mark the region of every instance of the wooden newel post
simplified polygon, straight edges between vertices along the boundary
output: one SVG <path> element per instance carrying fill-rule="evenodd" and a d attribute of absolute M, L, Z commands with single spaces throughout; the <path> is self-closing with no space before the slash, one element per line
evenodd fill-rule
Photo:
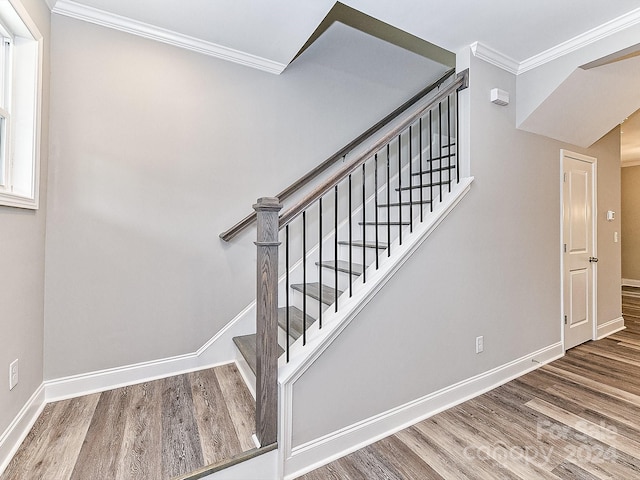
<path fill-rule="evenodd" d="M 278 295 L 278 252 L 279 212 L 282 207 L 277 198 L 266 197 L 258 199 L 253 207 L 257 214 L 257 269 L 256 316 L 257 326 L 256 349 L 257 356 L 256 375 L 256 435 L 262 447 L 277 442 L 278 384 L 278 326 L 277 317 Z"/>

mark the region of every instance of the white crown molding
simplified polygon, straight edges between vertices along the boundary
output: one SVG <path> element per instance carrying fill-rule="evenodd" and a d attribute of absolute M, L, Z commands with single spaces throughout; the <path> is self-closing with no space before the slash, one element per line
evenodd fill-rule
<path fill-rule="evenodd" d="M 474 56 L 511 73 L 517 75 L 520 65 L 517 61 L 506 55 L 479 42 L 475 42 L 469 46 Z"/>
<path fill-rule="evenodd" d="M 640 23 L 640 8 L 634 10 L 579 35 L 558 45 L 527 59 L 520 63 L 518 70 L 518 74 L 523 73 L 574 51 Z"/>
<path fill-rule="evenodd" d="M 58 0 L 44 0 L 47 5 L 51 11 L 52 10 L 53 10 L 57 1 Z"/>
<path fill-rule="evenodd" d="M 640 7 L 619 17 L 592 29 L 520 62 L 480 42 L 476 42 L 470 45 L 473 55 L 515 75 L 519 75 L 593 43 L 631 27 L 640 24 Z"/>
<path fill-rule="evenodd" d="M 57 0 L 52 12 L 58 14 L 154 40 L 207 55 L 271 73 L 280 74 L 287 65 L 216 44 L 152 25 L 81 4 L 71 0 Z M 54 0 L 46 0 L 52 3 Z"/>

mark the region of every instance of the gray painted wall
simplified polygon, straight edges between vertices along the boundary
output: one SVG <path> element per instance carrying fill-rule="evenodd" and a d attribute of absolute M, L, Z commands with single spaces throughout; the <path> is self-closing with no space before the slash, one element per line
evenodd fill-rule
<path fill-rule="evenodd" d="M 5 207 L 0 207 L 0 272 L 0 303 L 2 310 L 0 317 L 0 436 L 43 381 L 43 330 L 45 231 L 47 176 L 47 166 L 49 79 L 49 10 L 43 0 L 21 0 L 43 36 L 45 53 L 43 73 L 43 87 L 40 196 L 40 208 L 36 211 Z M 20 361 L 20 382 L 11 392 L 8 388 L 8 365 L 17 357 Z"/>
<path fill-rule="evenodd" d="M 470 131 L 471 173 L 475 178 L 470 193 L 378 294 L 294 386 L 293 445 L 299 445 L 561 341 L 560 252 L 560 148 L 564 148 L 598 157 L 598 209 L 599 243 L 598 322 L 603 323 L 620 317 L 620 244 L 613 244 L 613 230 L 620 224 L 602 224 L 603 212 L 619 206 L 619 133 L 616 129 L 590 149 L 574 147 L 515 129 L 515 102 L 504 108 L 489 103 L 489 89 L 496 87 L 515 93 L 515 76 L 473 57 L 470 61 Z M 475 337 L 483 334 L 485 353 L 475 355 Z M 343 398 L 344 391 L 349 391 L 348 403 Z"/>
<path fill-rule="evenodd" d="M 621 295 L 622 261 L 622 243 L 614 241 L 615 232 L 621 233 L 621 190 L 620 145 L 620 128 L 616 127 L 591 148 L 592 155 L 598 158 L 598 186 L 597 190 L 598 200 L 597 223 L 597 255 L 599 259 L 597 266 L 598 283 L 597 287 L 598 306 L 597 313 L 599 326 L 622 316 Z M 609 209 L 617 213 L 615 220 L 610 222 L 606 220 L 606 213 Z"/>
<path fill-rule="evenodd" d="M 334 152 L 445 71 L 427 60 L 340 25 L 335 25 L 279 77 L 105 28 L 54 15 L 52 57 L 51 160 L 47 242 L 45 375 L 48 379 L 194 352 L 255 298 L 254 231 L 224 245 L 217 236 L 249 212 L 257 197 L 273 195 Z"/>
<path fill-rule="evenodd" d="M 622 278 L 640 281 L 640 169 L 640 165 L 621 168 L 621 180 L 622 202 L 620 219 L 622 224 Z"/>

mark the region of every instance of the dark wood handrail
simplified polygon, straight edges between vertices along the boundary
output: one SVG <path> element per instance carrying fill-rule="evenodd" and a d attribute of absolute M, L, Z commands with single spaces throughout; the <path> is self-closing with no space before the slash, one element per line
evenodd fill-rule
<path fill-rule="evenodd" d="M 292 195 L 344 157 L 354 148 L 366 140 L 438 87 L 455 73 L 455 69 L 451 69 L 435 82 L 426 87 L 360 135 L 352 141 L 316 167 L 301 177 L 275 196 L 281 202 Z M 234 225 L 234 226 L 219 235 L 222 240 L 226 241 L 230 240 L 254 222 L 257 214 L 253 212 Z"/>
<path fill-rule="evenodd" d="M 458 74 L 455 81 L 440 92 L 427 104 L 406 119 L 365 151 L 352 160 L 343 168 L 317 187 L 293 206 L 287 210 L 280 216 L 279 227 L 282 229 L 317 200 L 334 187 L 337 183 L 346 178 L 357 169 L 374 154 L 396 137 L 425 113 L 455 91 L 468 87 L 468 69 Z"/>

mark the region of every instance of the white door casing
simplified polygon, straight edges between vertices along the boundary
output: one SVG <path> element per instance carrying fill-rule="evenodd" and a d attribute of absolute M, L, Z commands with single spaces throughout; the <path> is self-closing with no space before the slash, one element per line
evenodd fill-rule
<path fill-rule="evenodd" d="M 563 318 L 563 341 L 565 350 L 595 338 L 596 312 L 596 277 L 597 273 L 596 240 L 596 180 L 597 164 L 596 159 L 564 150 L 561 152 L 562 172 L 562 254 L 563 290 L 562 294 Z"/>

